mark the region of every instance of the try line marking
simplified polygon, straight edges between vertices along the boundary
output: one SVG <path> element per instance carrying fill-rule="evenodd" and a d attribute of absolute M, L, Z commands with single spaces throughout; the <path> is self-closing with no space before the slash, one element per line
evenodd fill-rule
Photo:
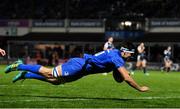
<path fill-rule="evenodd" d="M 39 102 L 52 101 L 52 102 L 57 101 L 83 101 L 94 100 L 97 98 L 61 98 L 57 99 L 49 98 L 47 99 L 27 99 L 13 100 L 4 100 L 2 101 L 0 100 L 1 103 L 6 102 L 6 103 L 10 102 L 8 103 L 19 102 L 37 102 L 35 101 Z M 180 99 L 180 95 L 179 97 L 159 97 L 155 96 L 157 97 L 143 97 L 129 98 L 130 97 L 124 98 L 119 98 L 119 100 L 153 100 L 158 99 L 156 100 L 160 99 L 158 100 L 173 99 Z M 109 98 L 109 100 L 118 100 L 118 97 L 117 99 L 113 99 Z M 104 100 L 108 100 L 106 97 Z M 104 98 L 100 99 L 103 100 L 103 99 Z"/>

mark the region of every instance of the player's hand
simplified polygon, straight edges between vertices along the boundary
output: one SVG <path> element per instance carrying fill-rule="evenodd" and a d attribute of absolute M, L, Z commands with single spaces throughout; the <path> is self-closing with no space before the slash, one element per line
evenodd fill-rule
<path fill-rule="evenodd" d="M 141 92 L 145 92 L 149 90 L 150 89 L 146 86 L 142 86 L 140 89 Z"/>
<path fill-rule="evenodd" d="M 1 49 L 0 50 L 0 54 L 3 56 L 7 55 L 6 54 L 5 50 Z"/>

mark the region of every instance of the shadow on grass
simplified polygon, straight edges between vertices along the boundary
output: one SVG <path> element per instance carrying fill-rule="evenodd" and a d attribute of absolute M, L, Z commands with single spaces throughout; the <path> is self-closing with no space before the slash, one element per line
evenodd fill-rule
<path fill-rule="evenodd" d="M 97 97 L 68 97 L 54 96 L 39 95 L 6 95 L 0 94 L 0 97 L 7 97 L 5 96 L 10 97 L 8 96 L 13 97 L 34 97 L 43 98 L 58 99 L 64 99 L 69 100 L 67 99 L 72 100 L 72 99 L 75 100 L 106 100 L 121 101 L 126 101 L 135 100 L 137 99 L 129 98 L 107 98 L 101 97 L 103 98 Z"/>

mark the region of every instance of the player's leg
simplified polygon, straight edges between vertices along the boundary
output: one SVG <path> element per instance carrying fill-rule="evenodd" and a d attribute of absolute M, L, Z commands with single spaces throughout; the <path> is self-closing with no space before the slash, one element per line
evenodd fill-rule
<path fill-rule="evenodd" d="M 56 78 L 45 78 L 44 76 L 30 72 L 22 71 L 23 72 L 18 72 L 20 73 L 13 78 L 13 83 L 14 83 L 20 80 L 31 79 L 35 79 L 47 82 L 51 83 L 55 85 L 59 85 L 61 82 Z"/>
<path fill-rule="evenodd" d="M 65 77 L 72 76 L 76 75 L 75 76 L 82 72 L 83 67 L 85 63 L 85 60 L 81 58 L 74 58 L 72 59 L 71 59 L 67 62 L 63 64 L 53 68 L 47 68 L 43 66 L 39 65 L 29 65 L 21 64 L 21 63 L 17 65 L 13 65 L 13 64 L 10 65 L 11 67 L 8 66 L 8 70 L 6 70 L 6 74 L 7 73 L 8 73 L 7 71 L 11 71 L 20 70 L 29 71 L 35 74 L 37 74 L 37 75 L 29 74 L 32 75 L 27 78 L 31 78 L 30 77 L 35 79 L 44 80 L 52 83 L 56 82 L 54 83 L 60 82 L 58 81 L 60 77 Z M 44 77 L 39 77 L 38 75 L 43 76 Z"/>
<path fill-rule="evenodd" d="M 169 72 L 170 68 L 169 70 L 169 61 L 167 60 L 165 60 L 165 71 L 168 72 Z"/>
<path fill-rule="evenodd" d="M 35 74 L 42 75 L 44 78 L 49 79 L 50 79 L 61 76 L 61 69 L 58 69 L 59 66 L 54 68 L 47 68 L 43 66 L 39 65 L 33 65 L 23 64 L 22 61 L 17 61 L 12 64 L 6 67 L 5 72 L 6 73 L 8 73 L 12 71 L 27 71 L 31 72 Z M 36 76 L 39 77 L 36 75 L 32 75 L 31 73 L 32 77 L 34 76 L 35 78 Z M 40 78 L 42 79 L 41 76 Z M 37 79 L 39 79 L 38 77 Z"/>
<path fill-rule="evenodd" d="M 163 59 L 161 70 L 161 72 L 165 71 L 165 60 Z"/>
<path fill-rule="evenodd" d="M 137 60 L 136 64 L 133 65 L 131 70 L 130 72 L 133 76 L 134 74 L 134 72 L 137 68 L 139 66 L 140 56 L 138 54 L 137 59 Z"/>
<path fill-rule="evenodd" d="M 6 73 L 8 73 L 12 71 L 16 71 L 17 69 L 17 71 L 21 70 L 24 72 L 20 72 L 13 80 L 13 82 L 16 82 L 17 80 L 26 79 L 26 78 L 31 79 L 36 79 L 52 83 L 55 84 L 53 83 L 57 82 L 57 78 L 55 78 L 55 76 L 57 77 L 61 75 L 61 69 L 58 69 L 58 67 L 52 68 L 47 68 L 43 66 L 39 65 L 29 65 L 23 64 L 21 60 L 19 60 L 10 65 L 6 67 L 5 72 Z M 56 72 L 54 77 L 53 72 Z"/>
<path fill-rule="evenodd" d="M 87 74 L 84 74 L 83 68 L 85 64 L 85 59 L 81 58 L 73 58 L 71 59 L 65 63 L 54 68 L 53 67 L 52 73 L 47 72 L 47 73 L 46 72 L 46 68 L 44 67 L 40 67 L 43 69 L 40 69 L 40 72 L 45 72 L 41 75 L 46 74 L 43 76 L 50 77 L 46 79 L 53 84 L 58 85 L 56 84 L 71 82 L 75 81 L 81 78 Z"/>
<path fill-rule="evenodd" d="M 147 73 L 147 69 L 146 66 L 147 62 L 145 58 L 142 62 L 143 73 L 147 75 L 149 75 L 149 73 Z"/>
<path fill-rule="evenodd" d="M 13 78 L 13 82 L 15 82 L 19 80 L 26 79 L 35 79 L 51 83 L 55 85 L 58 85 L 62 83 L 62 80 L 60 78 L 62 70 L 61 72 L 61 66 L 58 66 L 51 69 L 52 68 L 48 68 L 41 66 L 37 74 L 37 71 L 36 73 L 32 72 L 23 71 L 21 72 Z"/>
<path fill-rule="evenodd" d="M 140 68 L 142 65 L 142 60 L 143 62 L 141 55 L 138 55 L 137 59 L 136 68 Z"/>
<path fill-rule="evenodd" d="M 43 66 L 39 65 L 36 65 L 24 64 L 21 62 L 17 61 L 12 64 L 6 67 L 5 72 L 6 73 L 8 73 L 12 71 L 30 71 L 30 72 L 42 75 L 48 78 L 51 77 L 52 77 L 52 70 L 54 69 L 50 68 L 47 68 Z"/>
<path fill-rule="evenodd" d="M 169 62 L 167 60 L 166 65 L 166 72 L 169 72 L 170 71 L 169 66 Z"/>
<path fill-rule="evenodd" d="M 9 72 L 17 70 L 17 66 L 20 64 L 23 64 L 22 60 L 17 60 L 19 61 L 16 61 L 10 65 L 8 65 L 5 69 L 5 73 L 9 73 Z"/>
<path fill-rule="evenodd" d="M 172 64 L 172 61 L 170 60 L 168 60 L 166 64 L 166 71 L 169 72 L 171 68 Z"/>
<path fill-rule="evenodd" d="M 138 61 L 136 64 L 136 68 L 140 68 L 142 65 L 142 61 Z"/>
<path fill-rule="evenodd" d="M 149 74 L 147 71 L 147 62 L 146 60 L 145 65 L 143 69 L 145 70 L 143 70 L 146 75 L 148 76 Z"/>
<path fill-rule="evenodd" d="M 131 69 L 130 72 L 131 75 L 134 75 L 134 71 L 136 70 L 136 66 L 137 65 L 133 64 Z"/>
<path fill-rule="evenodd" d="M 134 75 L 134 71 L 138 68 L 140 68 L 141 64 L 141 61 L 137 61 L 135 65 L 133 65 L 133 66 L 130 73 L 133 75 Z"/>
<path fill-rule="evenodd" d="M 24 70 L 22 71 L 26 70 L 24 71 L 30 71 L 35 73 L 38 72 L 41 66 L 42 65 L 37 65 L 23 64 L 22 62 L 18 61 L 17 61 L 13 63 L 12 64 L 7 66 L 5 70 L 5 73 L 8 73 L 12 71 L 17 71 Z"/>
<path fill-rule="evenodd" d="M 44 76 L 30 72 L 24 71 L 22 71 L 18 73 L 13 79 L 13 83 L 15 83 L 17 81 L 25 79 L 36 79 L 45 81 L 46 79 Z"/>

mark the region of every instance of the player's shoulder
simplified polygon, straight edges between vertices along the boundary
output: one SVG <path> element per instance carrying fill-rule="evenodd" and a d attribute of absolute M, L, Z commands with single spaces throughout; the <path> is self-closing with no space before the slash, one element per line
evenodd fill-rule
<path fill-rule="evenodd" d="M 121 58 L 121 51 L 117 49 L 116 49 L 109 50 L 110 54 L 114 57 L 112 58 Z"/>
<path fill-rule="evenodd" d="M 103 51 L 110 55 L 113 55 L 118 53 L 119 51 L 116 49 L 110 49 Z"/>
<path fill-rule="evenodd" d="M 118 52 L 121 51 L 115 48 L 110 51 L 114 52 Z"/>
<path fill-rule="evenodd" d="M 120 50 L 116 49 L 112 49 L 111 52 L 115 54 L 120 54 Z"/>

